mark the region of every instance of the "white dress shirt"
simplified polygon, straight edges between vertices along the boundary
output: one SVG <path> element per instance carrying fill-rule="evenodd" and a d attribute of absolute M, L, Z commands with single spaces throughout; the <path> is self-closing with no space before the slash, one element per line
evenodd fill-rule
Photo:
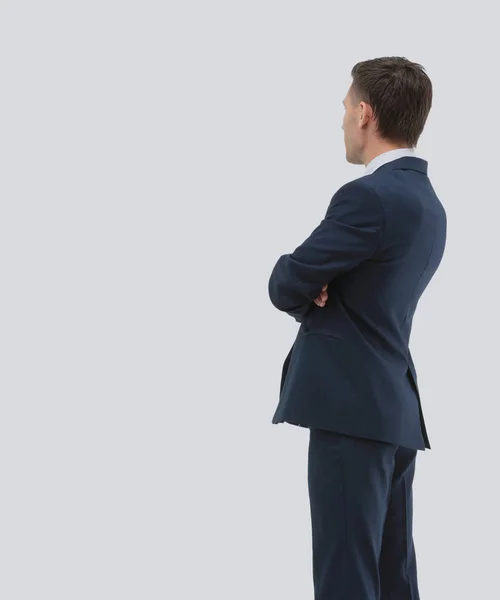
<path fill-rule="evenodd" d="M 396 148 L 398 149 L 393 149 L 380 154 L 371 160 L 366 166 L 364 175 L 368 175 L 372 173 L 377 169 L 384 164 L 389 162 L 400 158 L 406 156 L 416 156 L 414 148 Z"/>

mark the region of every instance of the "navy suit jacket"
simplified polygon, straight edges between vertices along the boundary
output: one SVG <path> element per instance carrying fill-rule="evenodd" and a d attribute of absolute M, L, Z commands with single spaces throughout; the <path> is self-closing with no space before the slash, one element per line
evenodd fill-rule
<path fill-rule="evenodd" d="M 343 185 L 332 197 L 324 218 L 307 239 L 291 253 L 280 256 L 270 276 L 268 288 L 271 301 L 275 307 L 294 317 L 301 324 L 297 336 L 283 365 L 279 401 L 272 423 L 286 422 L 306 427 L 321 428 L 422 450 L 431 448 L 423 417 L 415 369 L 409 348 L 412 321 L 419 299 L 439 266 L 445 249 L 447 217 L 427 175 L 427 161 L 410 155 L 385 163 L 372 173 Z M 324 307 L 317 306 L 313 301 L 328 282 L 328 299 Z"/>

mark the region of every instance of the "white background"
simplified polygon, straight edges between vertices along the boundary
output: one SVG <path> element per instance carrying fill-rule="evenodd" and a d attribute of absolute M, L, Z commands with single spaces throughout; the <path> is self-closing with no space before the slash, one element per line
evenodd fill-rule
<path fill-rule="evenodd" d="M 363 174 L 363 168 L 345 162 L 341 105 L 356 61 L 399 54 L 424 65 L 434 84 L 434 103 L 416 154 L 429 161 L 429 176 L 448 213 L 448 243 L 441 267 L 422 297 L 414 319 L 411 343 L 432 450 L 418 453 L 414 489 L 414 532 L 421 597 L 426 600 L 493 598 L 498 590 L 498 359 L 498 38 L 492 3 L 455 4 L 435 3 L 234 2 L 86 1 L 23 0 L 0 3 L 0 596 L 3 600 L 312 599 L 311 534 L 306 474 L 308 429 L 272 424 L 283 363 L 299 324 L 272 306 L 266 293 L 269 275 L 279 255 L 293 251 L 320 221 L 333 194 L 342 184 Z"/>

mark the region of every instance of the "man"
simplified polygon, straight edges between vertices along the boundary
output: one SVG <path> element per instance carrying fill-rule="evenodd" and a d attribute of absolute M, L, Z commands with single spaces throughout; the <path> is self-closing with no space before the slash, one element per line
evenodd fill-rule
<path fill-rule="evenodd" d="M 351 70 L 352 82 L 344 101 L 345 113 L 342 127 L 348 163 L 365 165 L 365 175 L 342 186 L 333 196 L 322 221 L 296 250 L 279 258 L 269 279 L 269 295 L 274 306 L 294 317 L 300 324 L 297 337 L 283 365 L 279 402 L 272 423 L 288 422 L 309 428 L 308 479 L 312 529 L 314 600 L 418 600 L 417 568 L 412 532 L 412 488 L 417 450 L 430 449 L 409 344 L 412 322 L 417 303 L 441 262 L 446 241 L 446 213 L 427 176 L 427 162 L 414 154 L 432 104 L 432 85 L 422 66 L 400 57 L 387 57 L 360 62 Z"/>

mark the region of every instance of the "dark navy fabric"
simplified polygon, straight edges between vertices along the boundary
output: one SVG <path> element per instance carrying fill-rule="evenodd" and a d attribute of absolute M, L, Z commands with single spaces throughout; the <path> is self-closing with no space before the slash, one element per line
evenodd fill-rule
<path fill-rule="evenodd" d="M 416 556 L 412 530 L 413 510 L 412 488 L 417 451 L 383 442 L 349 436 L 321 429 L 311 429 L 309 438 L 308 479 L 312 529 L 312 564 L 315 600 L 419 600 Z"/>
<path fill-rule="evenodd" d="M 332 197 L 324 218 L 307 239 L 291 253 L 280 256 L 270 275 L 268 290 L 272 304 L 301 323 L 296 339 L 283 364 L 279 402 L 271 422 L 283 422 L 357 436 L 418 450 L 430 448 L 419 395 L 416 372 L 409 348 L 412 321 L 419 299 L 439 266 L 445 249 L 447 219 L 445 211 L 432 186 L 427 173 L 428 162 L 418 157 L 408 156 L 385 163 L 373 173 L 345 184 Z M 313 301 L 328 282 L 328 297 L 325 307 L 318 307 Z"/>

